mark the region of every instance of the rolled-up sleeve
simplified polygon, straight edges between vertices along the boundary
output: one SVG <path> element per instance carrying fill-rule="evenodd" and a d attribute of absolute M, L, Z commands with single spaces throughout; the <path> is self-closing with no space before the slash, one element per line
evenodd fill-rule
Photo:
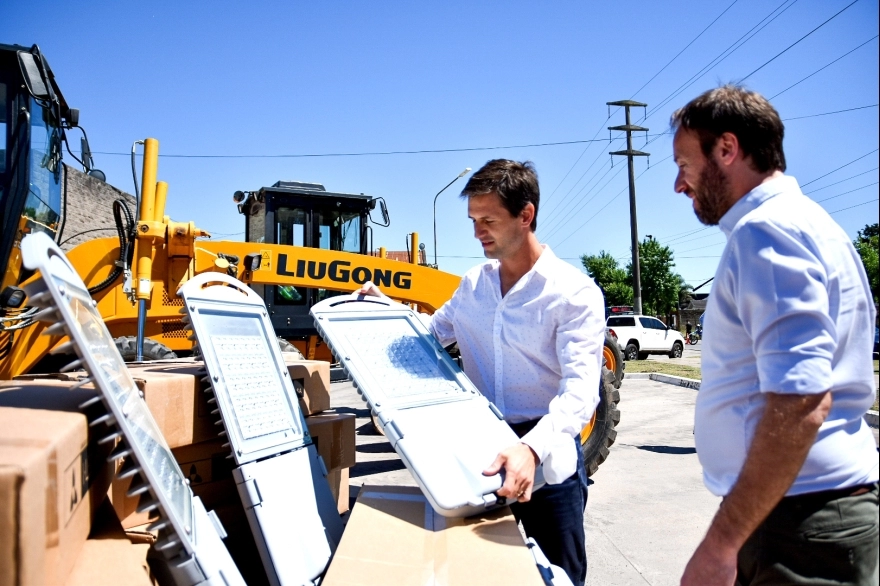
<path fill-rule="evenodd" d="M 575 471 L 577 456 L 572 438 L 577 436 L 590 420 L 600 400 L 599 389 L 603 356 L 604 334 L 604 300 L 597 286 L 584 286 L 569 299 L 556 330 L 556 350 L 561 371 L 561 377 L 556 397 L 550 402 L 548 412 L 529 433 L 521 440 L 532 448 L 544 465 L 545 476 L 551 484 L 557 475 L 559 483 Z"/>
<path fill-rule="evenodd" d="M 791 233 L 792 228 L 782 228 L 770 222 L 750 222 L 736 231 L 736 261 L 741 267 L 736 284 L 740 301 L 738 311 L 745 330 L 751 338 L 758 371 L 760 391 L 788 394 L 808 394 L 826 392 L 832 385 L 832 359 L 837 346 L 837 332 L 829 313 L 828 274 L 816 251 L 810 249 L 810 241 L 801 234 Z"/>

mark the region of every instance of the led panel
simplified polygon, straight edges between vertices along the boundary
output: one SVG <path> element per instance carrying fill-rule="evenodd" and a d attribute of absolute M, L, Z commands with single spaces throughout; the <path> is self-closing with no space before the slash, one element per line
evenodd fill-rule
<path fill-rule="evenodd" d="M 182 286 L 179 293 L 183 297 L 188 320 L 206 365 L 212 392 L 237 465 L 232 473 L 269 581 L 280 586 L 311 584 L 322 575 L 342 534 L 343 526 L 316 447 L 308 436 L 293 384 L 282 356 L 262 299 L 242 283 L 224 274 L 207 273 L 196 276 Z"/>
<path fill-rule="evenodd" d="M 85 286 L 57 245 L 43 233 L 27 236 L 22 242 L 22 256 L 25 267 L 40 271 L 40 278 L 25 286 L 30 304 L 43 308 L 35 318 L 54 324 L 44 332 L 49 335 L 68 335 L 71 341 L 58 350 L 68 352 L 73 351 L 80 357 L 61 371 L 83 367 L 90 375 L 79 384 L 93 383 L 102 394 L 84 405 L 103 400 L 108 413 L 90 422 L 90 426 L 106 425 L 110 433 L 100 442 L 119 441 L 110 459 L 126 458 L 126 464 L 118 475 L 136 477 L 128 494 L 142 494 L 139 511 L 156 510 L 160 519 L 149 528 L 158 532 L 160 538 L 153 547 L 163 555 L 170 581 L 179 584 L 196 584 L 220 575 L 228 584 L 243 584 L 240 574 L 221 541 L 219 524 L 193 496 L 186 477 L 180 469 L 118 351 Z"/>
<path fill-rule="evenodd" d="M 303 446 L 308 437 L 287 368 L 280 355 L 275 336 L 261 299 L 241 283 L 223 275 L 210 273 L 196 276 L 181 288 L 190 321 L 210 375 L 210 379 L 236 462 L 240 464 Z M 216 286 L 218 280 L 223 286 Z"/>
<path fill-rule="evenodd" d="M 163 508 L 183 538 L 184 546 L 190 545 L 186 537 L 192 529 L 192 493 L 187 484 L 186 477 L 180 469 L 118 351 L 85 286 L 60 253 L 51 252 L 38 267 L 42 274 L 42 282 L 28 288 L 29 298 L 50 301 L 46 294 L 51 295 L 56 311 L 63 320 L 72 339 L 80 354 L 80 365 L 88 371 L 96 386 L 101 389 L 111 412 L 136 455 L 145 477 L 156 491 Z M 33 262 L 38 253 L 23 243 L 22 248 L 27 261 Z M 39 288 L 44 290 L 43 296 L 39 297 Z"/>
<path fill-rule="evenodd" d="M 361 392 L 374 408 L 385 409 L 470 399 L 479 393 L 412 311 L 389 308 L 377 313 L 372 304 L 360 308 L 336 304 L 331 311 L 324 301 L 312 309 L 319 331 L 328 342 L 340 361 L 351 372 Z"/>

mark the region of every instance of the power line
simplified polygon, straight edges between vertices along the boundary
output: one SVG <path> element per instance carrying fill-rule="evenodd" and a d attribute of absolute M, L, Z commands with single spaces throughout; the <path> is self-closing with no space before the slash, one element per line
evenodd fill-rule
<path fill-rule="evenodd" d="M 740 84 L 751 76 L 759 71 L 808 37 L 844 12 L 860 0 L 854 0 L 851 3 L 813 29 L 770 59 L 741 79 L 735 83 Z"/>
<path fill-rule="evenodd" d="M 706 235 L 691 238 L 686 240 L 682 240 L 676 243 L 675 242 L 675 246 L 681 245 L 685 243 L 696 241 L 702 239 L 711 237 L 717 235 L 714 233 Z M 666 245 L 670 245 L 670 243 L 666 241 Z M 710 226 L 705 229 L 711 228 Z"/>
<path fill-rule="evenodd" d="M 608 165 L 608 169 L 595 182 L 591 188 L 587 189 L 605 165 L 600 166 L 584 187 L 573 197 L 569 203 L 564 205 L 569 206 L 569 213 L 576 213 L 570 211 L 571 205 L 575 206 L 579 205 L 575 198 L 581 196 L 584 198 L 596 189 L 598 185 L 613 169 L 613 163 Z M 545 220 L 544 231 L 550 231 L 555 234 L 556 229 L 551 230 L 550 227 L 559 222 L 560 218 L 565 216 L 560 216 L 560 212 L 565 211 L 562 201 L 550 216 Z M 585 173 L 586 174 L 598 158 L 590 165 Z M 586 201 L 588 204 L 595 196 Z M 551 237 L 548 234 L 547 238 Z M 584 206 L 582 205 L 578 210 Z"/>
<path fill-rule="evenodd" d="M 332 157 L 378 156 L 416 154 L 436 154 L 454 152 L 468 152 L 526 148 L 536 148 L 591 143 L 607 143 L 607 139 L 581 140 L 537 143 L 518 145 L 506 145 L 479 147 L 468 147 L 445 149 L 434 149 L 356 152 L 284 154 L 247 154 L 225 155 L 199 154 L 160 154 L 159 157 L 168 158 L 199 159 L 236 159 L 259 158 L 309 158 Z M 880 103 L 864 106 L 791 118 L 781 119 L 786 121 L 830 115 L 877 107 Z M 668 130 L 660 133 L 647 134 L 651 138 L 645 143 L 645 147 L 663 136 L 671 135 L 672 131 Z M 92 151 L 93 154 L 131 157 L 131 152 Z M 600 152 L 596 159 L 600 158 L 604 153 Z M 621 140 L 621 136 L 611 141 Z"/>
<path fill-rule="evenodd" d="M 877 202 L 879 198 L 875 198 L 870 200 L 844 208 L 837 210 L 833 212 L 829 212 L 829 215 L 831 215 L 844 211 L 872 203 Z"/>
<path fill-rule="evenodd" d="M 682 238 L 684 238 L 711 228 L 709 225 L 705 227 L 696 229 L 697 230 L 691 230 L 684 232 L 662 237 L 658 237 L 658 240 L 669 243 L 668 242 Z"/>
<path fill-rule="evenodd" d="M 875 153 L 877 153 L 879 149 L 875 149 L 857 158 L 818 177 L 812 180 L 801 185 L 801 190 L 808 185 L 811 184 L 848 166 Z"/>
<path fill-rule="evenodd" d="M 805 195 L 811 194 L 835 185 L 845 182 L 849 180 L 871 172 L 873 171 L 877 171 L 880 167 L 874 167 L 874 168 L 852 176 L 846 178 L 841 180 L 816 189 L 809 192 L 804 192 Z"/>
<path fill-rule="evenodd" d="M 803 116 L 788 118 L 784 119 L 784 121 L 788 121 L 804 119 L 824 116 L 848 112 L 865 109 L 878 107 L 879 104 L 874 104 L 858 107 L 835 111 Z"/>
<path fill-rule="evenodd" d="M 703 250 L 715 246 L 726 244 L 726 236 L 724 241 L 708 244 L 703 246 L 690 249 L 682 251 L 673 251 L 679 253 L 695 252 L 693 251 Z"/>
<path fill-rule="evenodd" d="M 546 230 L 553 222 L 565 205 L 571 193 L 584 177 L 601 157 L 600 153 L 587 168 L 578 180 L 572 186 L 569 190 L 556 205 L 547 212 L 548 214 L 544 221 L 543 229 Z M 593 181 L 600 171 L 604 168 L 605 164 L 602 164 L 579 192 L 573 197 L 575 198 L 581 195 L 584 189 Z M 609 146 L 614 142 L 610 142 Z"/>
<path fill-rule="evenodd" d="M 870 184 L 866 185 L 829 197 L 820 200 L 816 200 L 816 203 L 820 203 L 846 195 L 875 185 L 878 185 L 879 182 L 875 182 Z"/>
<path fill-rule="evenodd" d="M 878 38 L 879 34 L 875 36 L 859 45 L 810 74 L 797 82 L 789 86 L 768 99 L 768 100 L 772 100 L 815 75 L 845 57 L 874 40 Z"/>
<path fill-rule="evenodd" d="M 210 230 L 206 230 L 213 236 L 236 236 L 245 234 L 245 232 L 244 231 L 233 233 L 226 233 L 214 232 Z"/>
<path fill-rule="evenodd" d="M 570 211 L 566 218 L 562 222 L 552 229 L 550 233 L 546 235 L 545 239 L 548 241 L 552 238 L 581 211 L 600 194 L 601 194 L 603 189 L 621 173 L 626 168 L 621 165 L 616 173 L 612 175 L 606 183 L 591 197 L 580 204 L 580 206 L 575 209 Z M 613 169 L 613 165 L 599 180 L 600 181 Z M 608 205 L 607 203 L 602 209 Z"/>
<path fill-rule="evenodd" d="M 709 71 L 718 65 L 790 8 L 799 0 L 784 0 L 784 1 L 748 31 L 730 45 L 722 52 L 663 100 L 650 112 L 646 118 L 653 115 L 672 100 L 698 80 Z"/>
<path fill-rule="evenodd" d="M 588 223 L 597 216 L 622 194 L 629 188 L 625 187 L 620 191 L 601 208 L 594 214 L 571 232 L 565 239 L 557 243 L 558 247 L 572 236 L 580 229 L 584 227 Z M 660 160 L 660 161 L 652 167 L 650 167 L 642 171 L 638 176 L 638 179 L 647 172 L 656 167 L 661 163 L 671 158 L 672 154 Z M 621 165 L 621 171 L 623 168 Z"/>
<path fill-rule="evenodd" d="M 735 0 L 729 5 L 695 37 L 656 73 L 632 95 L 632 99 L 658 76 L 695 42 L 712 26 L 737 3 L 738 0 Z"/>
<path fill-rule="evenodd" d="M 439 149 L 406 150 L 359 152 L 319 153 L 252 155 L 247 154 L 241 155 L 198 155 L 176 154 L 160 154 L 159 157 L 172 158 L 201 158 L 218 159 L 241 158 L 307 158 L 330 157 L 367 156 L 376 156 L 410 154 L 424 154 L 478 151 L 559 146 L 599 142 L 608 142 L 601 138 L 600 140 L 582 140 L 551 142 L 533 144 L 475 147 Z M 109 152 L 93 151 L 93 154 L 130 156 L 130 153 Z"/>
<path fill-rule="evenodd" d="M 610 111 L 608 118 L 601 123 L 589 145 L 588 143 L 584 149 L 568 171 L 563 177 L 554 189 L 546 199 L 545 202 L 549 201 L 564 182 L 574 168 L 584 155 L 593 141 L 600 142 L 596 140 L 596 138 L 603 128 L 608 119 L 610 119 Z"/>

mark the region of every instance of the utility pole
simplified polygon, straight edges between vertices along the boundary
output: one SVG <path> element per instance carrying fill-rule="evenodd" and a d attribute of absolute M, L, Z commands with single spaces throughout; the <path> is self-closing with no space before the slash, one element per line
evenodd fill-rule
<path fill-rule="evenodd" d="M 648 131 L 648 128 L 631 124 L 630 107 L 641 107 L 646 108 L 647 104 L 631 100 L 622 100 L 620 101 L 607 102 L 607 106 L 616 106 L 625 107 L 626 125 L 608 127 L 610 131 L 625 131 L 627 138 L 627 150 L 609 152 L 612 156 L 617 155 L 626 156 L 628 160 L 630 211 L 633 278 L 633 290 L 634 294 L 633 307 L 635 315 L 642 315 L 642 303 L 637 222 L 634 167 L 633 156 L 649 156 L 649 153 L 634 150 L 632 144 L 632 131 Z"/>

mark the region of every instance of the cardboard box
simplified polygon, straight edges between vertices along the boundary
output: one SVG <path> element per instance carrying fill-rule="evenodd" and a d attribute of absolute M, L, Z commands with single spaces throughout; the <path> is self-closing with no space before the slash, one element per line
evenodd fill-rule
<path fill-rule="evenodd" d="M 332 471 L 328 473 L 327 479 L 333 496 L 337 503 L 337 508 L 340 515 L 349 511 L 349 504 L 350 496 L 349 487 L 350 477 L 350 468 L 344 468 Z"/>
<path fill-rule="evenodd" d="M 210 510 L 223 505 L 233 503 L 240 505 L 240 498 L 232 474 L 235 464 L 231 456 L 231 447 L 224 447 L 225 438 L 173 449 L 172 452 L 185 475 L 188 477 L 193 493 L 201 498 L 206 508 Z"/>
<path fill-rule="evenodd" d="M 209 394 L 203 391 L 206 385 L 201 382 L 203 363 L 181 364 L 151 364 L 147 363 L 128 367 L 130 373 L 141 392 L 151 413 L 170 448 L 178 447 L 215 439 L 221 428 L 213 425 L 220 417 L 209 413 L 215 408 L 208 404 Z"/>
<path fill-rule="evenodd" d="M 134 546 L 124 532 L 109 501 L 105 500 L 99 509 L 88 538 L 83 545 L 80 554 L 66 580 L 58 583 L 67 586 L 150 586 L 154 583 L 150 580 L 149 568 L 146 563 L 145 548 Z"/>
<path fill-rule="evenodd" d="M 220 416 L 210 414 L 215 407 L 208 404 L 209 395 L 202 390 L 207 386 L 201 382 L 203 362 L 185 363 L 144 363 L 128 367 L 167 443 L 172 448 L 189 445 L 215 439 L 220 428 L 214 425 Z M 286 362 L 304 416 L 330 409 L 329 388 L 329 363 L 318 361 L 290 360 Z"/>
<path fill-rule="evenodd" d="M 122 526 L 126 529 L 150 523 L 158 519 L 158 512 L 154 510 L 141 513 L 137 513 L 136 509 L 140 501 L 140 496 L 130 497 L 126 494 L 135 480 L 134 476 L 123 479 L 119 479 L 114 474 L 109 492 L 108 497 L 115 511 L 117 518 L 121 520 Z M 124 463 L 123 459 L 117 464 L 120 468 Z"/>
<path fill-rule="evenodd" d="M 47 384 L 43 381 L 5 381 L 0 392 L 0 584 L 60 584 L 71 570 L 88 535 L 96 509 L 105 498 L 109 486 L 111 467 L 106 460 L 112 445 L 97 446 L 97 441 L 107 429 L 89 429 L 86 416 L 77 410 L 80 403 L 95 396 L 95 390 L 68 390 L 71 383 Z M 26 408 L 27 405 L 40 405 L 41 409 Z M 93 407 L 103 410 L 99 404 Z"/>
<path fill-rule="evenodd" d="M 544 582 L 508 507 L 484 515 L 461 519 L 444 518 L 436 514 L 417 487 L 381 487 L 364 485 L 361 489 L 341 541 L 321 586 L 375 586 L 391 584 L 398 586 L 419 586 L 436 583 L 448 586 L 469 586 L 477 583 L 483 586 L 543 586 Z"/>
<path fill-rule="evenodd" d="M 331 471 L 354 466 L 356 458 L 355 433 L 355 422 L 356 418 L 353 414 L 333 413 L 323 413 L 310 416 L 305 419 L 309 433 L 328 470 Z"/>
<path fill-rule="evenodd" d="M 239 497 L 232 478 L 233 460 L 227 457 L 231 453 L 229 447 L 223 447 L 225 440 L 218 439 L 174 448 L 172 453 L 186 476 L 195 495 L 202 497 L 205 505 L 209 510 L 231 498 L 236 501 Z M 114 478 L 111 487 L 111 501 L 124 529 L 128 529 L 148 523 L 156 519 L 157 515 L 155 511 L 140 513 L 136 512 L 140 497 L 128 497 L 126 494 L 132 482 L 132 478 L 120 479 Z"/>
<path fill-rule="evenodd" d="M 299 404 L 304 416 L 308 416 L 330 409 L 330 366 L 328 362 L 303 360 L 293 353 L 282 353 L 299 400 Z"/>

